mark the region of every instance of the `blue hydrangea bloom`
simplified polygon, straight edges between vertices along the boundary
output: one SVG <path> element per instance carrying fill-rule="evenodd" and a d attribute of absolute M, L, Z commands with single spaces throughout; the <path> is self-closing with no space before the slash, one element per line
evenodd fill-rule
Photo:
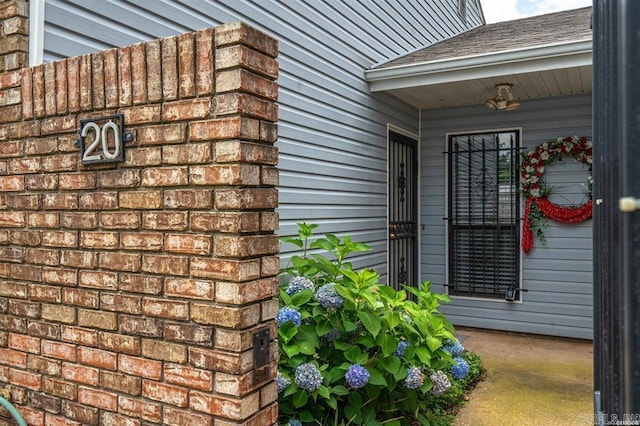
<path fill-rule="evenodd" d="M 342 307 L 344 303 L 344 299 L 338 294 L 335 288 L 335 283 L 328 283 L 318 288 L 316 295 L 316 300 L 325 308 L 338 308 Z"/>
<path fill-rule="evenodd" d="M 445 392 L 450 388 L 451 384 L 448 377 L 444 372 L 440 371 L 435 371 L 430 377 L 433 384 L 431 391 L 432 394 L 436 395 L 440 395 Z"/>
<path fill-rule="evenodd" d="M 415 389 L 423 385 L 424 375 L 418 367 L 414 366 L 408 369 L 408 373 L 405 379 L 405 386 L 409 389 Z"/>
<path fill-rule="evenodd" d="M 315 286 L 312 281 L 305 277 L 297 276 L 292 279 L 289 283 L 285 291 L 289 296 L 291 296 L 306 289 L 315 290 Z"/>
<path fill-rule="evenodd" d="M 400 341 L 399 341 L 396 349 L 394 350 L 393 355 L 397 356 L 398 357 L 403 357 L 405 354 L 407 347 L 411 345 L 411 342 L 402 340 Z"/>
<path fill-rule="evenodd" d="M 280 393 L 287 389 L 290 386 L 291 382 L 288 378 L 282 375 L 281 374 L 279 370 L 277 373 L 276 381 L 277 383 L 278 393 Z"/>
<path fill-rule="evenodd" d="M 345 378 L 347 382 L 351 387 L 356 389 L 361 388 L 366 385 L 370 378 L 370 374 L 366 368 L 357 364 L 355 364 L 350 366 L 345 374 Z"/>
<path fill-rule="evenodd" d="M 297 326 L 301 326 L 301 315 L 296 309 L 285 306 L 279 309 L 278 314 L 276 318 L 278 326 L 280 326 L 286 322 L 291 321 Z"/>
<path fill-rule="evenodd" d="M 460 357 L 456 357 L 452 366 L 451 367 L 451 373 L 454 378 L 458 380 L 465 378 L 469 372 L 469 366 L 467 362 L 464 358 Z"/>
<path fill-rule="evenodd" d="M 302 426 L 302 424 L 300 420 L 295 419 L 291 419 L 288 424 L 290 425 L 288 426 Z"/>
<path fill-rule="evenodd" d="M 447 341 L 443 348 L 446 352 L 450 353 L 453 357 L 458 357 L 462 355 L 464 351 L 464 348 L 457 338 L 453 340 L 455 341 Z"/>
<path fill-rule="evenodd" d="M 294 376 L 295 383 L 299 388 L 304 389 L 310 392 L 317 390 L 322 384 L 323 380 L 321 373 L 315 365 L 309 363 L 305 363 L 298 366 L 295 370 L 295 378 Z"/>

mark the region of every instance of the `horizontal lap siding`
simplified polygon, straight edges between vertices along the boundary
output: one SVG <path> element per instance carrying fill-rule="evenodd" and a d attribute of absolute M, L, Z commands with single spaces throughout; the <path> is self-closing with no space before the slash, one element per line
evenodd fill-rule
<path fill-rule="evenodd" d="M 592 221 L 585 222 L 570 225 L 549 221 L 549 227 L 545 230 L 546 246 L 536 240 L 531 253 L 522 256 L 522 288 L 529 290 L 523 294 L 522 304 L 456 298 L 442 309 L 455 324 L 469 326 L 592 339 Z M 520 110 L 509 112 L 493 112 L 482 106 L 455 109 L 423 111 L 421 171 L 421 219 L 425 227 L 421 234 L 422 266 L 423 279 L 433 281 L 435 290 L 446 291 L 442 286 L 446 281 L 446 222 L 442 219 L 445 215 L 445 133 L 458 132 L 522 128 L 522 145 L 531 151 L 540 143 L 561 136 L 575 135 L 591 137 L 591 96 L 588 94 L 523 102 Z M 582 164 L 569 158 L 546 168 L 545 177 L 556 190 L 555 201 L 577 204 L 585 201 L 581 185 L 586 182 L 587 171 Z"/>
<path fill-rule="evenodd" d="M 386 268 L 386 124 L 390 123 L 418 134 L 418 112 L 389 96 L 370 93 L 364 78 L 364 70 L 375 64 L 419 48 L 481 24 L 476 2 L 470 2 L 469 20 L 463 25 L 457 14 L 457 1 L 413 2 L 382 0 L 362 2 L 329 0 L 316 2 L 227 0 L 210 2 L 185 0 L 169 0 L 131 3 L 121 0 L 77 0 L 73 1 L 47 0 L 45 8 L 45 61 L 128 44 L 228 22 L 243 21 L 277 38 L 280 43 L 279 141 L 277 145 L 280 151 L 280 233 L 285 235 L 297 232 L 295 222 L 306 221 L 320 224 L 319 232 L 350 233 L 358 240 L 370 243 L 374 250 L 356 260 L 355 266 L 376 266 L 384 275 Z"/>

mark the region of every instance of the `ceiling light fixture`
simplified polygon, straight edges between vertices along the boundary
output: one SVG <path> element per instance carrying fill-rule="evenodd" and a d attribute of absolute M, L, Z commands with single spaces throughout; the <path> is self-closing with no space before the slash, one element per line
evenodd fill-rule
<path fill-rule="evenodd" d="M 494 97 L 485 101 L 485 105 L 489 108 L 493 110 L 514 110 L 520 107 L 520 102 L 514 99 L 511 89 L 513 85 L 509 83 L 501 83 L 494 86 L 497 88 L 497 95 Z"/>

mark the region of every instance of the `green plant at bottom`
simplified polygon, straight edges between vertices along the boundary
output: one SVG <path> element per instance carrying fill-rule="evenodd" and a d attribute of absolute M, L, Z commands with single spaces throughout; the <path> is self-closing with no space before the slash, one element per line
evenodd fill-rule
<path fill-rule="evenodd" d="M 423 282 L 419 289 L 406 287 L 399 291 L 381 284 L 378 273 L 370 269 L 355 271 L 347 259 L 351 254 L 370 250 L 365 244 L 353 242 L 349 237 L 339 238 L 330 234 L 314 239 L 313 232 L 317 226 L 301 223 L 297 238 L 282 238 L 283 242 L 292 244 L 302 250 L 301 256 L 292 256 L 290 266 L 282 270 L 283 280 L 280 291 L 280 309 L 278 314 L 279 364 L 278 380 L 280 424 L 359 425 L 385 425 L 394 426 L 432 423 L 427 416 L 434 411 L 433 399 L 446 394 L 452 386 L 452 367 L 459 376 L 467 374 L 472 365 L 457 364 L 451 348 L 457 344 L 453 326 L 438 310 L 440 303 L 449 301 L 449 296 L 430 292 L 430 282 Z M 409 300 L 407 295 L 412 293 L 414 300 Z"/>

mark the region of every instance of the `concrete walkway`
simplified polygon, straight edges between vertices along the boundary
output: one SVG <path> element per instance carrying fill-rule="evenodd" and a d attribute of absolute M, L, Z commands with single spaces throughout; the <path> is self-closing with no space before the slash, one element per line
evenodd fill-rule
<path fill-rule="evenodd" d="M 593 425 L 593 387 L 593 342 L 545 337 L 473 329 L 457 328 L 458 333 L 464 346 L 480 355 L 488 372 L 484 381 L 480 382 L 472 393 L 466 406 L 458 414 L 453 425 L 460 426 L 518 426 Z"/>

